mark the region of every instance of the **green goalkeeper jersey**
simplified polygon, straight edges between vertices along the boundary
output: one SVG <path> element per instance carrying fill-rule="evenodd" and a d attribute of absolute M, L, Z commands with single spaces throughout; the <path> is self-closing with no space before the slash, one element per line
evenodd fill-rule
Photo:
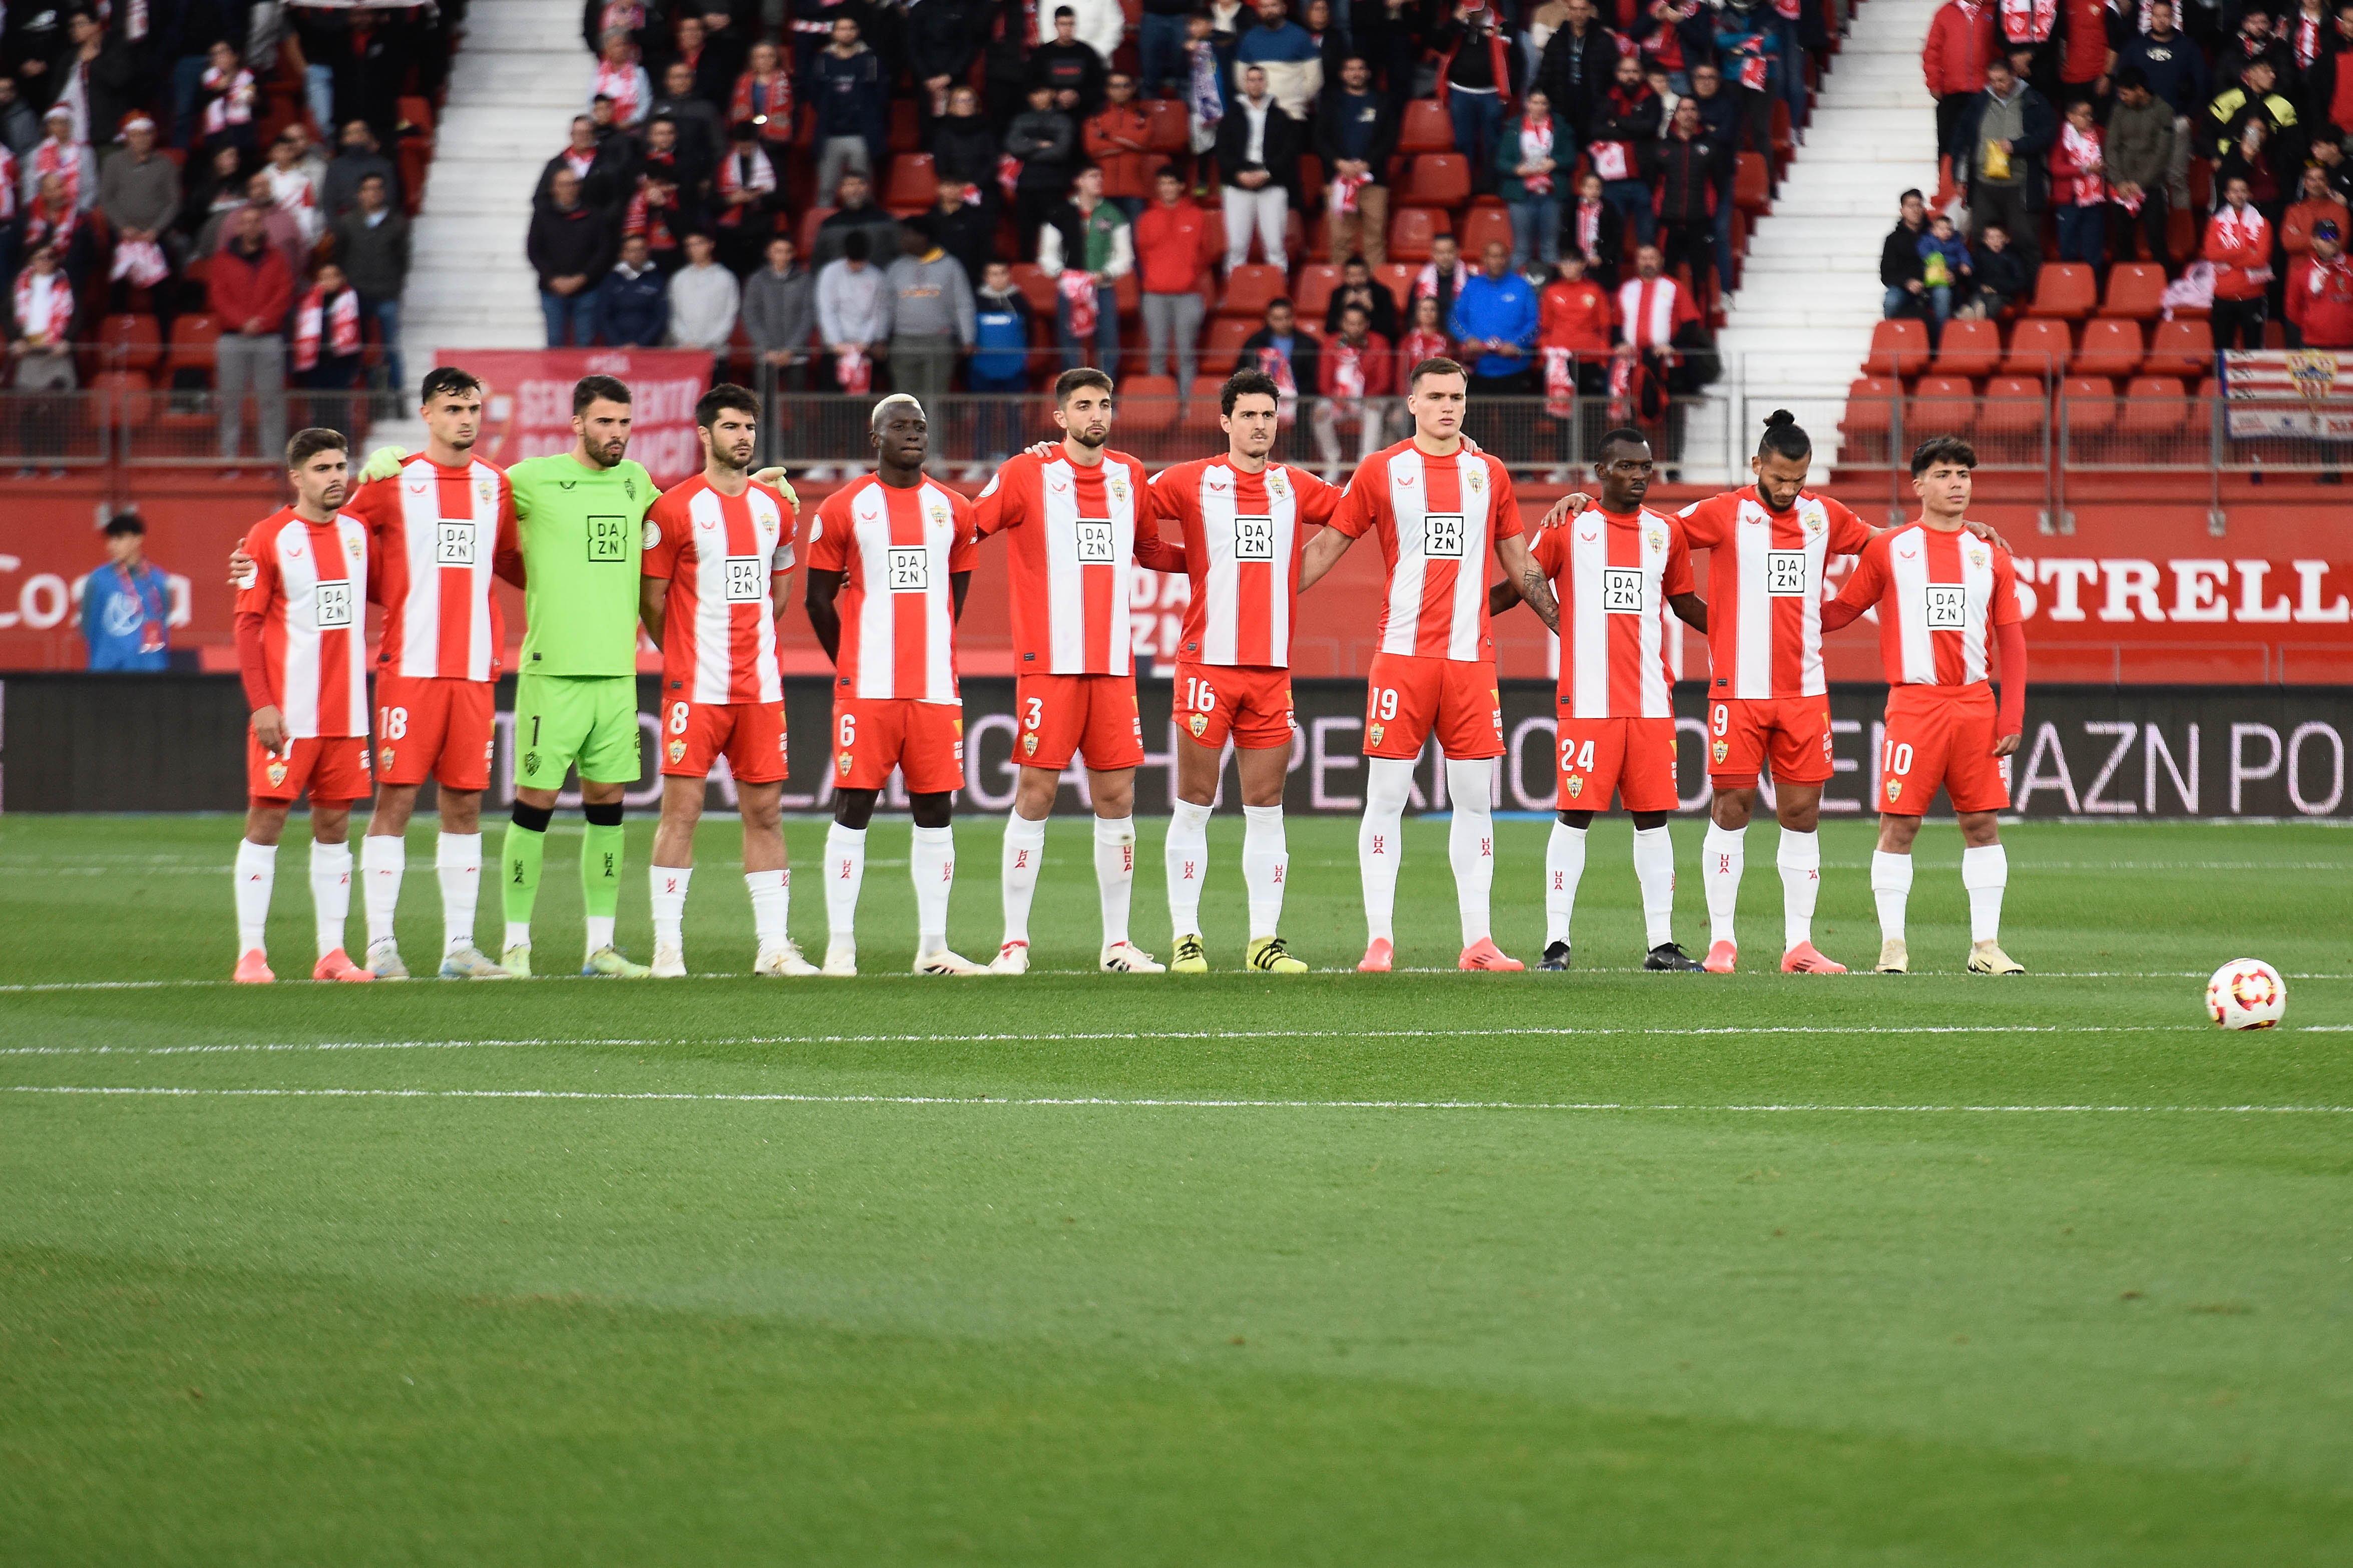
<path fill-rule="evenodd" d="M 642 534 L 647 512 L 659 494 L 645 467 L 627 459 L 605 471 L 584 466 L 568 453 L 522 460 L 508 469 L 525 574 L 526 623 L 519 674 L 565 677 L 630 677 L 636 670 Z"/>

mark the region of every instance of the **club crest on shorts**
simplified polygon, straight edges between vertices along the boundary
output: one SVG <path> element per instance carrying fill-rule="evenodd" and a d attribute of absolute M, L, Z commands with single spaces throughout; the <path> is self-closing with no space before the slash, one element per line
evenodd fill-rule
<path fill-rule="evenodd" d="M 1189 716 L 1187 720 L 1187 727 L 1194 737 L 1198 739 L 1204 735 L 1208 725 L 1208 721 L 1205 715 L 1196 713 Z"/>
<path fill-rule="evenodd" d="M 523 770 L 526 774 L 536 774 L 539 770 L 539 759 L 535 751 L 524 752 L 522 760 Z"/>
<path fill-rule="evenodd" d="M 380 749 L 379 759 L 381 768 L 388 770 L 395 764 L 395 748 L 388 746 Z"/>
<path fill-rule="evenodd" d="M 681 763 L 687 749 L 685 741 L 681 739 L 673 739 L 667 743 L 667 754 L 670 762 L 674 765 Z"/>
<path fill-rule="evenodd" d="M 282 785 L 289 775 L 289 766 L 285 762 L 274 759 L 266 763 L 265 772 L 270 784 L 274 787 Z"/>
<path fill-rule="evenodd" d="M 1376 746 L 1381 744 L 1385 731 L 1384 725 L 1377 721 L 1368 726 L 1366 733 L 1369 743 Z"/>
<path fill-rule="evenodd" d="M 1904 785 L 1902 780 L 1888 780 L 1885 786 L 1887 798 L 1892 803 L 1900 799 Z"/>
<path fill-rule="evenodd" d="M 1573 773 L 1567 779 L 1565 787 L 1569 796 L 1573 799 L 1580 796 L 1584 783 L 1582 775 Z"/>
<path fill-rule="evenodd" d="M 852 773 L 854 763 L 854 758 L 849 751 L 844 750 L 837 756 L 837 766 L 839 773 L 845 779 Z"/>
<path fill-rule="evenodd" d="M 1728 756 L 1728 742 L 1720 739 L 1712 742 L 1711 751 L 1713 760 L 1719 764 L 1723 763 Z"/>
<path fill-rule="evenodd" d="M 1022 748 L 1025 755 L 1034 755 L 1038 748 L 1038 736 L 1033 732 L 1023 734 L 1022 741 Z"/>

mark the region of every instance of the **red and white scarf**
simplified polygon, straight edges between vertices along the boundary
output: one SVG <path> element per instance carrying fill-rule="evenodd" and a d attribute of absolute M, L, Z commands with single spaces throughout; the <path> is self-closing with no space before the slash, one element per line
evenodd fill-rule
<path fill-rule="evenodd" d="M 1620 289 L 1619 308 L 1628 331 L 1628 341 L 1643 350 L 1668 350 L 1672 340 L 1680 292 L 1675 279 L 1663 276 L 1651 279 L 1634 279 L 1627 280 Z"/>
<path fill-rule="evenodd" d="M 114 280 L 128 279 L 135 288 L 153 288 L 169 276 L 169 264 L 159 245 L 151 240 L 124 240 L 116 245 L 110 278 Z"/>
<path fill-rule="evenodd" d="M 61 262 L 78 227 L 79 212 L 71 199 L 64 199 L 59 207 L 52 210 L 37 196 L 26 208 L 20 254 L 28 257 L 38 245 L 45 243 L 57 247 Z"/>
<path fill-rule="evenodd" d="M 2295 18 L 2292 47 L 2298 69 L 2308 69 L 2321 52 L 2322 27 L 2321 19 L 2299 12 Z"/>
<path fill-rule="evenodd" d="M 1574 351 L 1561 347 L 1546 347 L 1541 350 L 1544 359 L 1546 413 L 1553 417 L 1565 418 L 1573 415 L 1576 384 Z"/>
<path fill-rule="evenodd" d="M 1532 116 L 1523 119 L 1520 130 L 1521 161 L 1550 160 L 1553 156 L 1554 136 L 1552 121 L 1548 116 L 1541 119 Z M 1548 172 L 1521 175 L 1524 186 L 1532 195 L 1542 196 L 1550 195 L 1554 187 L 1554 175 Z"/>
<path fill-rule="evenodd" d="M 762 77 L 747 70 L 739 79 L 731 102 L 730 124 L 757 123 L 763 139 L 789 142 L 795 132 L 790 75 L 781 68 Z"/>
<path fill-rule="evenodd" d="M 2003 37 L 2008 40 L 2042 43 L 2051 37 L 2056 18 L 2057 0 L 2000 0 Z"/>
<path fill-rule="evenodd" d="M 624 126 L 634 125 L 649 107 L 642 100 L 647 80 L 645 74 L 633 60 L 616 65 L 600 59 L 596 73 L 592 94 L 609 98 L 613 103 L 615 122 Z"/>
<path fill-rule="evenodd" d="M 1417 329 L 1407 333 L 1399 344 L 1400 383 L 1409 376 L 1412 368 L 1426 359 L 1450 357 L 1451 342 L 1442 331 L 1429 331 Z"/>
<path fill-rule="evenodd" d="M 853 347 L 837 357 L 835 367 L 836 379 L 843 393 L 849 395 L 863 395 L 871 390 L 872 363 L 861 350 Z"/>
<path fill-rule="evenodd" d="M 1278 348 L 1268 346 L 1258 350 L 1259 368 L 1274 380 L 1278 390 L 1278 420 L 1282 426 L 1295 423 L 1298 395 L 1298 388 L 1291 363 Z"/>
<path fill-rule="evenodd" d="M 1009 154 L 1001 154 L 997 169 L 997 182 L 1008 202 L 1014 199 L 1022 166 L 1022 161 Z"/>
<path fill-rule="evenodd" d="M 1737 82 L 1744 89 L 1761 92 L 1767 90 L 1769 81 L 1769 63 L 1764 56 L 1761 38 L 1750 37 L 1742 40 L 1734 47 L 1737 60 Z"/>
<path fill-rule="evenodd" d="M 44 279 L 29 265 L 18 275 L 14 292 L 15 315 L 19 334 L 37 339 L 45 346 L 68 342 L 75 309 L 71 284 L 61 268 Z"/>
<path fill-rule="evenodd" d="M 730 152 L 723 158 L 717 178 L 718 191 L 725 197 L 746 190 L 754 194 L 771 192 L 776 188 L 776 177 L 765 153 L 755 146 L 745 153 Z M 744 209 L 744 205 L 729 205 L 723 208 L 719 223 L 731 227 L 740 226 Z M 745 163 L 751 164 L 748 177 L 744 171 Z"/>
<path fill-rule="evenodd" d="M 1327 345 L 1324 351 L 1332 368 L 1336 396 L 1357 401 L 1365 395 L 1366 381 L 1363 349 L 1348 343 L 1345 338 L 1335 337 Z M 1359 413 L 1360 409 L 1351 408 L 1343 412 L 1351 417 Z"/>
<path fill-rule="evenodd" d="M 593 147 L 584 152 L 567 145 L 561 154 L 565 164 L 580 178 L 585 181 L 589 175 L 596 161 L 598 150 Z"/>
<path fill-rule="evenodd" d="M 1417 276 L 1413 289 L 1414 298 L 1437 297 L 1439 290 L 1439 276 L 1436 264 L 1432 262 L 1424 264 Z M 1451 272 L 1451 292 L 1459 295 L 1467 281 L 1467 268 L 1459 258 Z"/>
<path fill-rule="evenodd" d="M 346 288 L 329 301 L 322 288 L 314 286 L 302 298 L 296 307 L 293 367 L 300 373 L 314 369 L 320 361 L 322 328 L 327 339 L 327 353 L 333 358 L 346 358 L 361 352 L 361 322 L 359 299 L 355 290 Z"/>
<path fill-rule="evenodd" d="M 600 39 L 614 30 L 633 34 L 642 31 L 647 26 L 646 7 L 640 4 L 614 0 L 600 6 L 596 35 Z"/>
<path fill-rule="evenodd" d="M 1599 257 L 1603 201 L 1597 199 L 1588 201 L 1580 199 L 1577 205 L 1575 219 L 1577 249 L 1589 257 Z M 1604 262 L 1611 258 L 1602 258 Z"/>
<path fill-rule="evenodd" d="M 283 169 L 272 163 L 261 171 L 269 183 L 274 205 L 293 218 L 304 240 L 315 238 L 319 228 L 319 216 L 315 204 L 315 192 L 307 172 L 299 165 Z"/>
<path fill-rule="evenodd" d="M 1059 293 L 1067 305 L 1071 336 L 1082 344 L 1091 344 L 1099 317 L 1098 289 L 1092 274 L 1081 268 L 1066 268 L 1060 276 L 1057 286 Z"/>
<path fill-rule="evenodd" d="M 2270 226 L 2260 211 L 2251 202 L 2243 210 L 2234 210 L 2226 203 L 2215 209 L 2211 220 L 2212 231 L 2221 236 L 2226 245 L 2234 249 L 2255 249 L 2261 254 L 2268 256 Z"/>
<path fill-rule="evenodd" d="M 32 184 L 37 191 L 43 176 L 55 174 L 62 180 L 67 203 L 79 208 L 83 170 L 82 150 L 79 144 L 46 139 L 37 146 L 33 156 Z"/>
<path fill-rule="evenodd" d="M 2099 205 L 2105 200 L 2105 182 L 2100 171 L 2103 163 L 2102 143 L 2097 132 L 2087 134 L 2077 130 L 2072 121 L 2063 122 L 2060 133 L 2063 153 L 2069 164 L 2073 188 L 2071 200 L 2073 206 Z"/>
<path fill-rule="evenodd" d="M 0 222 L 13 221 L 16 208 L 17 173 L 16 160 L 12 153 L 4 146 L 0 146 Z"/>
<path fill-rule="evenodd" d="M 1359 211 L 1357 192 L 1364 186 L 1371 183 L 1371 174 L 1336 176 L 1332 183 L 1330 192 L 1330 210 L 1336 214 L 1353 214 Z"/>
<path fill-rule="evenodd" d="M 241 68 L 227 75 L 215 66 L 206 69 L 200 78 L 200 89 L 214 96 L 204 109 L 204 130 L 207 136 L 251 122 L 257 94 L 255 79 L 250 72 Z"/>

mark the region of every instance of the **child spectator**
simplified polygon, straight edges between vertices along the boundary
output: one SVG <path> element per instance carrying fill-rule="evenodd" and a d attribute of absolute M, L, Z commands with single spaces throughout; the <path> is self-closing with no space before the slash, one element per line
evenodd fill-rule
<path fill-rule="evenodd" d="M 1977 292 L 1961 315 L 1970 319 L 1993 319 L 2031 292 L 2033 276 L 2026 258 L 2012 246 L 2005 225 L 1987 224 L 1979 236 L 1979 249 L 1973 255 Z"/>
<path fill-rule="evenodd" d="M 332 261 L 320 266 L 313 286 L 298 300 L 293 313 L 292 367 L 297 386 L 319 390 L 349 390 L 357 384 L 362 351 L 362 311 L 359 293 L 350 286 L 342 268 Z"/>
<path fill-rule="evenodd" d="M 2091 102 L 2079 99 L 2069 105 L 2064 121 L 2051 152 L 2052 197 L 2058 229 L 2060 259 L 2063 262 L 2081 262 L 2097 270 L 2103 267 L 2107 192 L 2101 129 L 2094 123 Z"/>
<path fill-rule="evenodd" d="M 966 479 L 981 479 L 1007 460 L 1020 442 L 1021 424 L 1018 396 L 1028 390 L 1028 361 L 1033 329 L 1031 312 L 1022 293 L 1014 286 L 1008 263 L 993 259 L 986 265 L 982 286 L 976 295 L 976 346 L 966 370 L 969 391 L 989 398 L 980 405 L 974 450 L 985 455 L 984 464 L 966 473 Z"/>
<path fill-rule="evenodd" d="M 1957 233 L 1951 216 L 1940 212 L 1930 221 L 1929 233 L 1917 241 L 1924 287 L 1933 310 L 1933 330 L 1939 332 L 1950 317 L 1956 292 L 1966 293 L 1966 283 L 1974 277 L 1974 260 L 1965 241 Z"/>

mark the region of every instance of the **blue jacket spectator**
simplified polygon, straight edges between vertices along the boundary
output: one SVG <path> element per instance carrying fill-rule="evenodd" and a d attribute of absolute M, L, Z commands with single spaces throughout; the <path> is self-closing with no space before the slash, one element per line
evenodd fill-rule
<path fill-rule="evenodd" d="M 620 259 L 598 286 L 593 312 L 596 341 L 607 346 L 655 347 L 663 342 L 669 324 L 669 296 L 664 277 L 650 262 L 643 236 L 629 236 L 622 244 Z"/>
<path fill-rule="evenodd" d="M 1525 279 L 1509 269 L 1509 258 L 1501 244 L 1490 244 L 1485 259 L 1485 269 L 1470 277 L 1455 300 L 1451 331 L 1467 353 L 1474 342 L 1482 351 L 1472 368 L 1476 378 L 1512 379 L 1532 369 L 1532 352 L 1538 337 L 1539 311 L 1536 293 Z M 1514 345 L 1521 351 L 1517 356 L 1495 353 L 1486 346 L 1498 342 Z"/>
<path fill-rule="evenodd" d="M 984 274 L 984 287 L 976 292 L 976 342 L 967 368 L 970 388 L 975 392 L 1015 392 L 1026 390 L 1028 357 L 1032 335 L 1032 316 L 1024 295 L 1010 283 L 1009 270 L 1001 263 L 990 263 Z"/>
<path fill-rule="evenodd" d="M 116 672 L 164 670 L 168 665 L 167 633 L 171 599 L 164 574 L 142 559 L 144 524 L 137 513 L 126 512 L 111 518 L 105 529 L 109 563 L 88 574 L 80 585 L 80 626 L 89 649 L 88 668 L 92 671 Z"/>

